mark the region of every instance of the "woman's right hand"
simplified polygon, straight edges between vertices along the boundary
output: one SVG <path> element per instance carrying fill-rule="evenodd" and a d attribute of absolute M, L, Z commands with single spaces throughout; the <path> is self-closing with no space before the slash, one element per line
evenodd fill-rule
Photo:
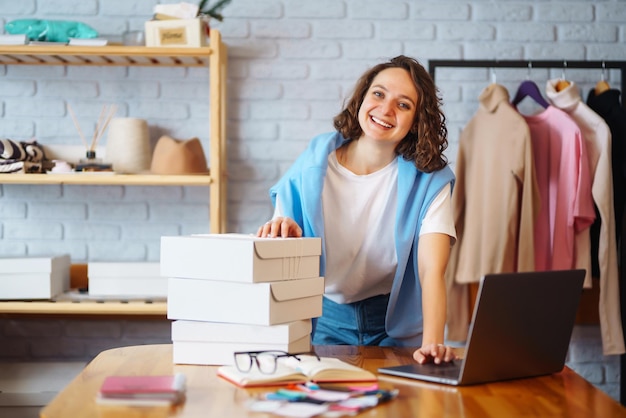
<path fill-rule="evenodd" d="M 257 233 L 257 237 L 262 237 L 275 238 L 280 237 L 284 238 L 291 237 L 302 237 L 302 230 L 298 224 L 292 219 L 288 217 L 277 217 L 267 222 L 258 229 Z"/>

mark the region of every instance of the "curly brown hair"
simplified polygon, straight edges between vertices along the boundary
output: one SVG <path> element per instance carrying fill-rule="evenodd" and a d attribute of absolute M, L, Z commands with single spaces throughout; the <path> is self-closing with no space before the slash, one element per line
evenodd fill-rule
<path fill-rule="evenodd" d="M 366 94 L 376 76 L 382 71 L 389 68 L 401 68 L 407 71 L 412 79 L 417 92 L 417 107 L 413 124 L 406 137 L 401 140 L 395 149 L 396 153 L 409 161 L 414 161 L 418 169 L 425 172 L 433 172 L 446 166 L 448 162 L 443 152 L 448 147 L 446 120 L 445 116 L 441 109 L 442 102 L 437 89 L 430 75 L 418 61 L 406 56 L 400 55 L 387 62 L 381 63 L 373 67 L 363 74 L 357 82 L 353 93 L 344 108 L 333 120 L 335 128 L 348 140 L 358 140 L 363 132 L 358 120 L 358 112 Z"/>

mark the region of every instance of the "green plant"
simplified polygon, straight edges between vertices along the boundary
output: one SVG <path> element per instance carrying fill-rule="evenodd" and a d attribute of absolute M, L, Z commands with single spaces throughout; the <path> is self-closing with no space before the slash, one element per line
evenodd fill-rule
<path fill-rule="evenodd" d="M 232 1 L 230 0 L 219 0 L 213 5 L 209 5 L 210 0 L 201 0 L 199 3 L 198 16 L 207 16 L 215 19 L 219 21 L 223 21 L 223 16 L 220 11 Z"/>

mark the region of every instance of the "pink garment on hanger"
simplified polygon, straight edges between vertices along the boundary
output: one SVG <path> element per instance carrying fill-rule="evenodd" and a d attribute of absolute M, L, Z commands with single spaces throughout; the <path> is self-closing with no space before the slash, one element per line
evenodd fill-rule
<path fill-rule="evenodd" d="M 541 208 L 535 226 L 535 265 L 537 270 L 574 269 L 576 256 L 575 243 L 575 234 L 590 227 L 595 218 L 595 213 L 591 191 L 591 179 L 585 145 L 579 128 L 569 115 L 553 106 L 549 106 L 546 110 L 536 115 L 523 115 L 530 127 L 537 182 L 540 193 Z"/>

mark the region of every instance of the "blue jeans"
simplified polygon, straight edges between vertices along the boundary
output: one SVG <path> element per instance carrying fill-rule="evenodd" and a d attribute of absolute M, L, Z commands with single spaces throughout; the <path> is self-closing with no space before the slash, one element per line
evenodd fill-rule
<path fill-rule="evenodd" d="M 316 319 L 313 337 L 313 345 L 359 345 L 382 346 L 399 346 L 398 342 L 386 334 L 385 327 L 386 311 L 390 295 L 380 295 L 356 302 L 347 304 L 338 304 L 327 298 L 323 298 L 323 315 Z"/>

